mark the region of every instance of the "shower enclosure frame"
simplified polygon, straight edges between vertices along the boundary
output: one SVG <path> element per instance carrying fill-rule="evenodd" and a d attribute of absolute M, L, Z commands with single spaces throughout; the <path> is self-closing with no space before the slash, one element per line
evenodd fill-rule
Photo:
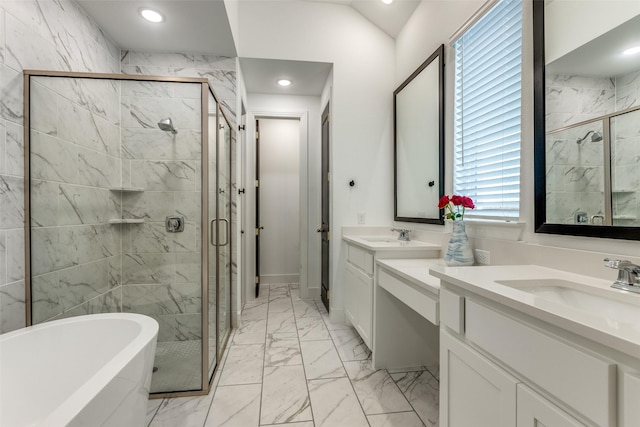
<path fill-rule="evenodd" d="M 30 204 L 31 194 L 31 154 L 30 139 L 31 135 L 30 92 L 31 77 L 71 78 L 82 79 L 176 83 L 192 83 L 201 85 L 201 150 L 200 154 L 201 176 L 201 196 L 200 257 L 201 267 L 200 271 L 201 289 L 201 390 L 152 393 L 149 398 L 180 397 L 206 395 L 210 390 L 231 334 L 226 334 L 225 342 L 220 342 L 220 268 L 216 268 L 216 282 L 215 286 L 216 298 L 215 310 L 216 324 L 216 365 L 209 377 L 209 346 L 208 342 L 209 332 L 209 255 L 210 245 L 215 246 L 216 262 L 221 254 L 219 242 L 220 230 L 219 220 L 209 221 L 209 123 L 209 93 L 216 103 L 216 124 L 213 130 L 216 134 L 216 157 L 218 153 L 220 141 L 217 135 L 221 125 L 220 118 L 221 114 L 229 129 L 229 143 L 231 148 L 233 127 L 221 108 L 218 100 L 207 78 L 158 76 L 104 73 L 95 73 L 37 70 L 23 70 L 24 134 L 24 176 L 25 284 L 25 306 L 26 326 L 32 326 L 31 269 L 31 208 Z M 211 231 L 207 225 L 215 222 L 216 243 L 210 242 Z M 219 162 L 216 160 L 216 190 L 219 184 Z M 220 218 L 220 205 L 216 202 L 215 219 Z M 227 230 L 227 238 L 232 252 L 231 231 Z M 232 177 L 232 162 L 230 157 L 229 162 L 229 173 Z M 232 305 L 232 293 L 230 289 L 229 297 Z"/>

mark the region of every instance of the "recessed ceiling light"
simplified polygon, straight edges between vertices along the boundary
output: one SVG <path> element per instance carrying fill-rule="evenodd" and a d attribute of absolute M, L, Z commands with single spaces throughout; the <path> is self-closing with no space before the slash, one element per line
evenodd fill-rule
<path fill-rule="evenodd" d="M 277 83 L 281 86 L 286 87 L 291 85 L 292 84 L 291 80 L 285 79 L 279 79 Z"/>
<path fill-rule="evenodd" d="M 393 3 L 393 0 L 380 0 L 385 4 L 389 4 Z"/>
<path fill-rule="evenodd" d="M 637 46 L 627 49 L 624 51 L 623 52 L 624 55 L 633 55 L 639 53 L 640 53 L 640 46 Z"/>
<path fill-rule="evenodd" d="M 157 23 L 163 22 L 165 19 L 163 14 L 155 10 L 147 8 L 143 8 L 139 10 L 140 15 L 146 20 L 150 22 Z"/>

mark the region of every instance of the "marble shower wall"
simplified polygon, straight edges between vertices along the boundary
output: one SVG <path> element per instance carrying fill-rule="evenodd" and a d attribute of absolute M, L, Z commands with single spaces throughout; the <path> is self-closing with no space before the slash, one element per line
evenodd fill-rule
<path fill-rule="evenodd" d="M 592 142 L 588 139 L 580 145 L 575 142 L 590 130 L 604 131 L 600 122 L 552 134 L 546 138 L 547 160 L 547 221 L 555 223 L 574 223 L 575 212 L 585 211 L 590 216 L 604 214 L 604 204 L 603 179 L 604 175 L 602 142 Z M 550 131 L 640 105 L 640 70 L 622 76 L 607 78 L 600 78 L 571 75 L 547 75 L 546 106 L 546 128 Z M 638 116 L 637 112 L 614 120 L 611 127 L 612 155 L 612 172 L 614 225 L 637 225 L 640 214 L 638 202 L 640 195 L 640 174 L 636 166 L 640 153 L 637 138 L 640 134 L 640 124 L 630 116 Z"/>
<path fill-rule="evenodd" d="M 0 334 L 25 326 L 24 251 L 24 211 L 23 194 L 24 190 L 23 107 L 23 92 L 22 69 L 34 69 L 117 73 L 120 68 L 120 52 L 117 46 L 105 36 L 95 23 L 75 2 L 67 0 L 2 0 L 0 4 Z"/>
<path fill-rule="evenodd" d="M 232 169 L 231 176 L 235 179 L 236 155 L 237 148 L 236 137 L 237 121 L 236 117 L 237 83 L 236 58 L 209 55 L 185 53 L 155 53 L 124 50 L 121 53 L 121 73 L 186 77 L 196 77 L 207 78 L 225 115 L 231 124 L 232 149 L 231 147 Z M 231 283 L 232 299 L 236 299 L 237 281 L 237 254 L 235 248 L 231 251 L 231 258 L 224 261 L 231 264 Z M 232 179 L 231 204 L 231 230 L 237 230 L 237 201 L 238 195 L 236 182 Z M 235 309 L 232 314 L 235 323 Z M 235 231 L 230 235 L 235 236 Z"/>
<path fill-rule="evenodd" d="M 110 225 L 108 220 L 122 217 L 120 193 L 109 189 L 121 186 L 120 169 L 120 83 L 115 81 L 50 77 L 32 77 L 31 82 L 31 225 L 32 319 L 35 324 L 57 317 L 65 317 L 91 313 L 121 311 L 121 233 L 118 225 Z"/>
<path fill-rule="evenodd" d="M 160 323 L 159 342 L 197 340 L 201 339 L 200 238 L 201 216 L 201 85 L 197 83 L 122 82 L 122 174 L 124 187 L 142 188 L 143 191 L 123 192 L 122 215 L 124 219 L 143 219 L 145 223 L 123 225 L 123 253 L 122 276 L 123 311 L 148 314 Z M 182 216 L 185 221 L 184 232 L 171 233 L 165 230 L 165 218 L 171 215 Z M 160 130 L 156 124 L 167 116 L 171 118 L 177 134 Z"/>

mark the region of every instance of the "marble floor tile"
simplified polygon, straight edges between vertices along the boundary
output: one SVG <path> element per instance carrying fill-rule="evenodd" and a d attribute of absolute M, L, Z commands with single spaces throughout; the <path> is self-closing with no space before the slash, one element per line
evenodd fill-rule
<path fill-rule="evenodd" d="M 157 412 L 151 422 L 150 427 L 203 427 L 213 396 L 211 393 L 206 396 L 184 397 L 180 398 L 164 399 Z"/>
<path fill-rule="evenodd" d="M 439 364 L 435 364 L 433 365 L 425 366 L 424 368 L 430 372 L 439 382 L 440 378 L 440 369 Z"/>
<path fill-rule="evenodd" d="M 300 347 L 297 334 L 293 333 L 285 333 L 283 334 L 268 334 L 266 342 L 265 359 L 265 366 L 283 366 L 302 365 L 302 359 Z"/>
<path fill-rule="evenodd" d="M 424 366 L 417 366 L 415 367 L 395 368 L 391 368 L 387 369 L 387 372 L 391 374 L 398 373 L 415 372 L 422 371 L 426 370 Z"/>
<path fill-rule="evenodd" d="M 282 312 L 293 312 L 293 308 L 292 303 L 290 296 L 286 295 L 277 295 L 274 297 L 270 297 L 269 306 L 269 310 L 268 308 L 269 313 Z"/>
<path fill-rule="evenodd" d="M 326 327 L 324 322 L 321 317 L 316 318 L 310 317 L 303 317 L 296 320 L 297 327 L 297 331 L 301 341 L 320 340 L 327 340 L 331 339 L 329 332 Z"/>
<path fill-rule="evenodd" d="M 216 389 L 212 404 L 206 420 L 205 427 L 241 427 L 258 426 L 260 409 L 261 384 L 252 384 L 250 385 L 220 386 Z"/>
<path fill-rule="evenodd" d="M 340 356 L 343 361 L 367 360 L 372 354 L 357 332 L 352 328 L 346 329 L 330 330 L 330 334 L 332 338 Z"/>
<path fill-rule="evenodd" d="M 371 427 L 424 427 L 424 425 L 415 412 L 411 411 L 412 412 L 404 412 L 388 414 L 369 415 L 367 418 Z"/>
<path fill-rule="evenodd" d="M 295 333 L 297 329 L 296 328 L 296 323 L 295 318 L 293 312 L 286 311 L 284 312 L 269 312 L 268 316 L 267 325 L 267 333 Z"/>
<path fill-rule="evenodd" d="M 233 338 L 233 345 L 256 344 L 260 344 L 265 342 L 265 336 L 266 332 L 267 320 L 257 320 L 243 321 L 242 325 L 237 329 Z"/>
<path fill-rule="evenodd" d="M 305 317 L 310 317 L 317 318 L 321 319 L 322 317 L 316 306 L 314 301 L 310 300 L 292 300 L 293 307 L 296 319 L 300 320 L 298 319 Z"/>
<path fill-rule="evenodd" d="M 386 370 L 377 370 L 373 369 L 370 359 L 364 361 L 344 362 L 344 366 L 350 379 L 364 411 L 366 415 L 396 412 L 410 411 L 413 409 L 394 381 Z"/>
<path fill-rule="evenodd" d="M 362 410 L 348 378 L 337 378 L 335 379 L 321 379 L 308 381 L 309 391 L 312 407 L 315 427 L 370 427 Z"/>
<path fill-rule="evenodd" d="M 332 340 L 325 340 L 323 341 L 305 341 L 300 343 L 305 370 L 307 379 L 331 378 L 342 377 L 346 376 L 342 363 L 334 346 Z"/>
<path fill-rule="evenodd" d="M 262 379 L 262 373 L 264 358 L 264 343 L 257 345 L 233 345 L 229 348 L 229 352 L 221 374 L 219 385 L 231 385 L 260 383 Z"/>
<path fill-rule="evenodd" d="M 147 405 L 147 410 L 146 417 L 145 426 L 148 426 L 152 419 L 156 414 L 159 408 L 163 402 L 163 399 L 149 399 Z"/>
<path fill-rule="evenodd" d="M 391 374 L 391 376 L 399 387 L 425 425 L 431 427 L 439 425 L 439 383 L 427 370 L 420 372 L 412 372 Z"/>
<path fill-rule="evenodd" d="M 263 425 L 260 427 L 314 427 L 314 425 L 313 421 L 308 421 L 306 422 L 292 423 L 280 424 L 274 425 L 276 424 L 267 425 Z"/>
<path fill-rule="evenodd" d="M 308 421 L 312 420 L 312 415 L 303 366 L 282 366 L 280 367 L 265 367 L 264 372 L 262 402 L 260 420 L 260 424 L 274 424 L 290 422 Z"/>
<path fill-rule="evenodd" d="M 260 301 L 262 302 L 252 304 L 249 306 L 245 305 L 241 315 L 242 322 L 249 321 L 265 320 L 267 318 L 268 302 L 266 301 Z"/>

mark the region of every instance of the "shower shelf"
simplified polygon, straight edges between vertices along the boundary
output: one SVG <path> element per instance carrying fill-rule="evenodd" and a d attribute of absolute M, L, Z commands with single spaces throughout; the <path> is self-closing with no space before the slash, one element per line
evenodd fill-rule
<path fill-rule="evenodd" d="M 141 192 L 145 191 L 145 189 L 141 187 L 114 187 L 109 189 L 110 191 L 127 192 Z"/>
<path fill-rule="evenodd" d="M 145 222 L 145 220 L 143 219 L 111 219 L 110 221 L 109 219 L 109 224 L 141 224 Z"/>

